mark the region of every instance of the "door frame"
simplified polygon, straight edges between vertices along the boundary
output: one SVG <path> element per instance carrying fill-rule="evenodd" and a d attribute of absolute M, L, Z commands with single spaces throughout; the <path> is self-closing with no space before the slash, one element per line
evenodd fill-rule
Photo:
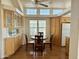
<path fill-rule="evenodd" d="M 72 23 L 70 22 L 62 22 L 60 28 L 61 26 L 60 31 L 61 29 L 60 33 L 61 37 L 60 35 L 61 43 L 61 47 L 65 47 L 66 46 L 62 46 L 62 24 L 65 23 Z"/>

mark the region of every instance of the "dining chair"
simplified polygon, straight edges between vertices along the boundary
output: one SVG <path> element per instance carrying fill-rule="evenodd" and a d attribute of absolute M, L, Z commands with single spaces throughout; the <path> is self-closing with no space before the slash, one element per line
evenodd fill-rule
<path fill-rule="evenodd" d="M 30 41 L 28 39 L 27 35 L 25 33 L 26 45 L 26 50 L 28 50 L 28 49 L 29 44 L 33 44 L 31 45 L 34 47 L 34 40 Z M 35 49 L 33 48 L 33 50 Z"/>
<path fill-rule="evenodd" d="M 50 38 L 49 42 L 48 40 L 45 40 L 44 43 L 46 46 L 48 44 L 50 48 L 50 50 L 52 50 L 53 40 L 53 35 L 51 35 Z"/>
<path fill-rule="evenodd" d="M 50 44 L 49 42 L 50 46 L 50 50 L 52 50 L 53 40 L 53 35 L 51 35 L 50 40 Z"/>
<path fill-rule="evenodd" d="M 42 32 L 38 32 L 38 35 L 44 35 L 44 33 Z"/>
<path fill-rule="evenodd" d="M 38 36 L 40 35 L 35 35 L 35 42 L 34 46 L 35 54 L 36 56 L 36 52 L 39 51 L 41 52 L 41 56 L 42 54 L 44 49 L 43 36 L 42 35 Z"/>
<path fill-rule="evenodd" d="M 28 47 L 28 39 L 26 34 L 25 33 L 26 45 L 26 51 Z"/>

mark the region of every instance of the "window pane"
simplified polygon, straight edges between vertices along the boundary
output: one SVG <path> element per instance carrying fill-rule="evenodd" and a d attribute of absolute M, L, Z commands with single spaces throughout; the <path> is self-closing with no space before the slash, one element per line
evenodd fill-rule
<path fill-rule="evenodd" d="M 30 20 L 30 27 L 37 27 L 37 20 Z"/>
<path fill-rule="evenodd" d="M 50 15 L 50 9 L 40 9 L 40 15 Z"/>
<path fill-rule="evenodd" d="M 39 20 L 39 21 L 38 24 L 39 22 L 39 27 L 46 27 L 46 20 Z"/>
<path fill-rule="evenodd" d="M 36 35 L 37 33 L 37 28 L 30 28 L 30 35 Z"/>
<path fill-rule="evenodd" d="M 61 15 L 63 12 L 63 10 L 61 9 L 54 9 L 53 11 L 53 15 Z"/>
<path fill-rule="evenodd" d="M 30 20 L 29 23 L 29 27 L 30 31 L 29 32 L 31 37 L 35 37 L 33 36 L 37 35 L 38 32 L 43 32 L 44 33 L 44 37 L 46 37 L 46 20 Z M 38 24 L 38 25 L 37 26 L 37 24 Z"/>
<path fill-rule="evenodd" d="M 35 9 L 27 9 L 26 12 L 27 15 L 36 15 L 37 14 L 37 10 Z"/>

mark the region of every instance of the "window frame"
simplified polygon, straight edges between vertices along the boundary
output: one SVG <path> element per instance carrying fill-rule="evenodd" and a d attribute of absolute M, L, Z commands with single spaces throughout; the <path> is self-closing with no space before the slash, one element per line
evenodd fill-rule
<path fill-rule="evenodd" d="M 29 9 L 36 9 L 37 11 L 35 15 L 31 15 L 31 13 L 29 16 L 26 12 L 26 16 L 29 17 L 36 17 L 41 16 L 39 17 L 44 17 L 47 16 L 45 17 L 49 16 L 47 17 L 57 16 L 61 15 L 64 11 L 64 9 L 59 9 L 61 8 L 57 9 L 56 8 L 52 9 L 54 8 L 26 8 L 26 10 Z M 49 9 L 49 14 L 47 15 L 41 15 L 40 12 L 41 9 L 43 10 L 46 9 L 48 10 Z M 53 12 L 53 10 L 62 10 L 63 12 L 59 14 L 59 13 L 55 15 Z"/>

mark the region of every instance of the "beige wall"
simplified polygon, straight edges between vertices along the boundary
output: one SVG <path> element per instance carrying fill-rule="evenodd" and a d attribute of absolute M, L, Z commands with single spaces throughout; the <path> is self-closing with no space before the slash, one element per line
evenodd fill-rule
<path fill-rule="evenodd" d="M 71 19 L 72 18 L 68 17 L 61 17 L 61 23 L 64 22 L 71 22 L 70 18 Z"/>
<path fill-rule="evenodd" d="M 58 17 L 54 17 L 56 18 L 52 18 L 51 21 L 51 33 L 55 34 L 54 35 L 54 42 L 53 43 L 58 46 L 60 46 L 60 18 Z"/>
<path fill-rule="evenodd" d="M 13 7 L 13 5 L 11 1 L 12 0 L 1 0 L 1 4 L 6 5 Z"/>

